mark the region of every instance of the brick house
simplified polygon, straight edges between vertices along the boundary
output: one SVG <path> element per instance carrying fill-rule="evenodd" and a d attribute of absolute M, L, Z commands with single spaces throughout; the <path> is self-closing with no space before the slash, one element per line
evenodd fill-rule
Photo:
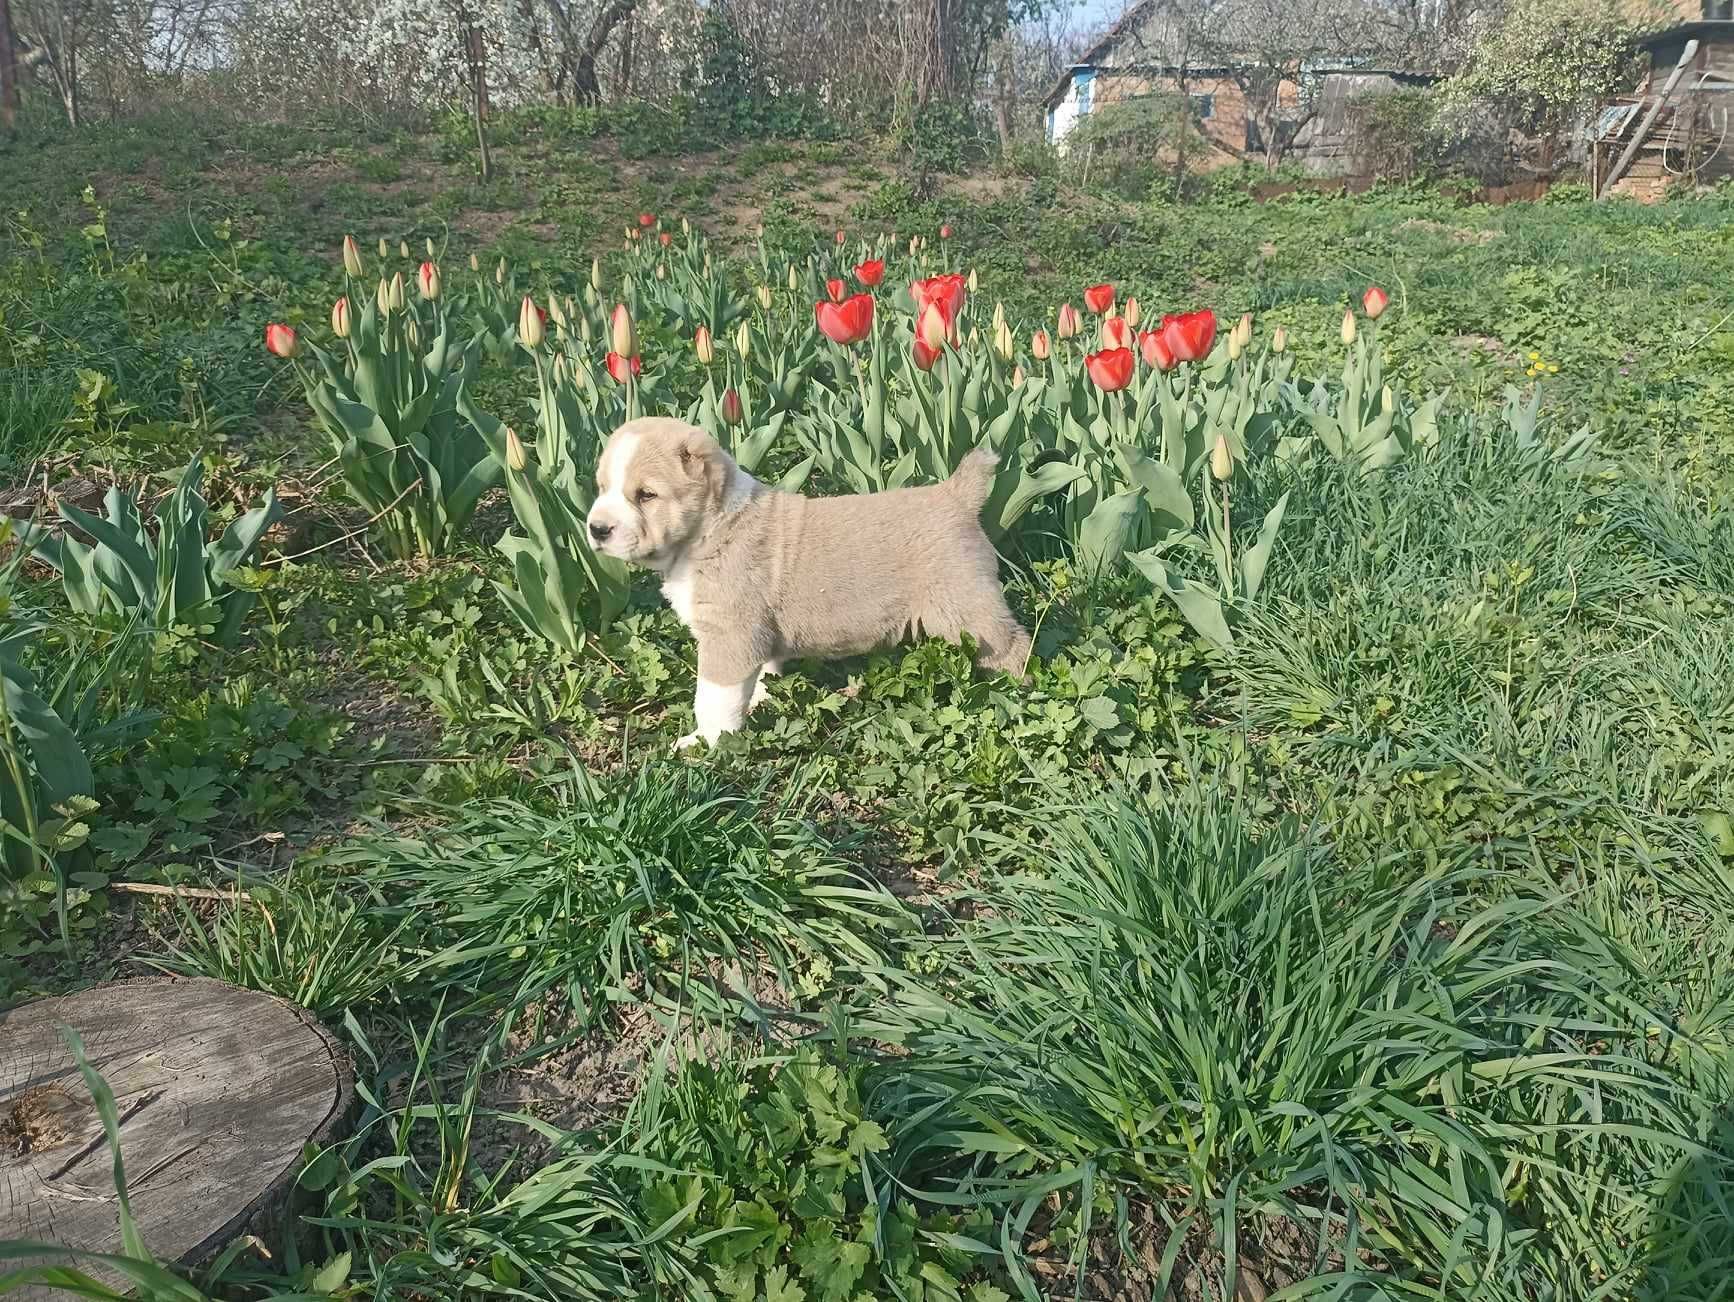
<path fill-rule="evenodd" d="M 1045 100 L 1047 141 L 1064 150 L 1066 139 L 1082 120 L 1112 104 L 1154 96 L 1186 97 L 1206 149 L 1189 162 L 1202 171 L 1266 153 L 1258 115 L 1250 111 L 1245 91 L 1251 66 L 1191 57 L 1184 24 L 1175 17 L 1170 0 L 1143 0 L 1132 5 L 1057 81 Z M 1278 120 L 1272 129 L 1292 133 L 1290 155 L 1314 172 L 1329 173 L 1355 171 L 1356 161 L 1349 104 L 1359 94 L 1429 83 L 1431 76 L 1417 71 L 1381 69 L 1363 60 L 1343 58 L 1304 64 L 1296 79 L 1283 78 L 1275 89 Z"/>

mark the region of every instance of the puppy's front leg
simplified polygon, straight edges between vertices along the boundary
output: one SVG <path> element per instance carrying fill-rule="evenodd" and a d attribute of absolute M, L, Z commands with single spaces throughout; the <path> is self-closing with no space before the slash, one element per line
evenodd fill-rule
<path fill-rule="evenodd" d="M 767 678 L 780 675 L 782 671 L 782 663 L 777 660 L 770 660 L 763 665 L 757 676 L 748 707 L 749 711 L 756 708 L 768 698 Z"/>
<path fill-rule="evenodd" d="M 701 674 L 697 683 L 694 706 L 696 730 L 680 739 L 675 745 L 678 752 L 702 739 L 713 746 L 723 733 L 739 730 L 743 724 L 759 677 L 756 668 L 741 681 L 726 683 L 712 681 Z"/>

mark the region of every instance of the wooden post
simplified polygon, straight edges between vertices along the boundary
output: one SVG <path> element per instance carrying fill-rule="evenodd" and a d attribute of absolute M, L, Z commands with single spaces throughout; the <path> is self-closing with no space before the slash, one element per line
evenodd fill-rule
<path fill-rule="evenodd" d="M 0 130 L 9 131 L 15 128 L 19 100 L 17 83 L 19 72 L 16 55 L 16 47 L 9 0 L 0 0 Z"/>
<path fill-rule="evenodd" d="M 1693 39 L 1687 42 L 1677 63 L 1664 86 L 1662 91 L 1643 119 L 1623 153 L 1608 172 L 1601 189 L 1595 194 L 1598 200 L 1605 199 L 1610 195 L 1615 184 L 1622 178 L 1639 149 L 1647 138 L 1656 120 L 1667 104 L 1686 69 L 1698 51 L 1700 41 Z"/>

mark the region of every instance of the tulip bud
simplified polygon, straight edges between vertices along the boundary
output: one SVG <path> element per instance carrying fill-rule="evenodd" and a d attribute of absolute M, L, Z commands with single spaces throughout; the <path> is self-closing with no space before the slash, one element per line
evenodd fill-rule
<path fill-rule="evenodd" d="M 735 341 L 737 350 L 743 362 L 747 361 L 750 355 L 751 334 L 749 324 L 743 320 L 737 329 Z"/>
<path fill-rule="evenodd" d="M 382 316 L 389 313 L 391 309 L 390 289 L 387 281 L 381 278 L 378 284 L 376 299 L 378 311 Z"/>
<path fill-rule="evenodd" d="M 425 237 L 425 250 L 428 260 L 432 261 L 436 259 L 436 255 L 435 244 L 431 237 Z"/>
<path fill-rule="evenodd" d="M 1014 368 L 1011 377 L 1011 386 L 1014 388 L 1020 387 L 1023 383 L 1025 379 L 1025 374 L 1020 364 L 1019 365 Z"/>
<path fill-rule="evenodd" d="M 417 275 L 419 293 L 424 300 L 434 301 L 439 298 L 441 290 L 441 277 L 437 265 L 430 260 L 420 264 Z"/>
<path fill-rule="evenodd" d="M 767 311 L 772 307 L 774 296 L 772 289 L 767 285 L 757 287 L 756 294 L 757 300 L 762 309 Z"/>
<path fill-rule="evenodd" d="M 387 242 L 384 237 L 380 237 L 378 244 L 378 253 L 380 258 L 383 259 L 389 256 L 389 251 Z"/>
<path fill-rule="evenodd" d="M 1219 481 L 1226 481 L 1231 476 L 1233 463 L 1229 445 L 1224 435 L 1219 434 L 1211 454 L 1210 465 L 1212 476 Z"/>
<path fill-rule="evenodd" d="M 1068 339 L 1077 335 L 1081 329 L 1081 321 L 1075 308 L 1069 303 L 1063 303 L 1058 311 L 1057 331 L 1058 337 L 1062 339 Z"/>
<path fill-rule="evenodd" d="M 723 393 L 720 404 L 720 413 L 725 423 L 731 426 L 738 426 L 744 419 L 744 410 L 741 398 L 737 390 L 731 387 Z"/>
<path fill-rule="evenodd" d="M 570 321 L 578 316 L 578 310 L 572 296 L 567 296 L 562 302 L 564 314 L 562 324 L 569 325 Z"/>
<path fill-rule="evenodd" d="M 708 275 L 712 273 L 713 269 L 712 256 L 708 253 L 705 254 L 703 265 L 704 272 Z"/>
<path fill-rule="evenodd" d="M 1281 355 L 1286 349 L 1287 337 L 1286 328 L 1280 326 L 1274 331 L 1271 342 L 1271 352 Z"/>
<path fill-rule="evenodd" d="M 587 344 L 592 343 L 594 339 L 594 332 L 589 315 L 585 314 L 579 318 L 580 336 L 583 342 Z"/>
<path fill-rule="evenodd" d="M 400 240 L 399 251 L 401 258 L 407 260 L 410 255 L 407 240 Z"/>
<path fill-rule="evenodd" d="M 673 241 L 672 233 L 668 232 L 661 232 L 658 237 L 660 245 L 665 248 L 670 247 Z"/>
<path fill-rule="evenodd" d="M 358 278 L 364 273 L 358 246 L 353 237 L 346 234 L 343 239 L 342 246 L 342 258 L 346 274 L 353 278 Z"/>
<path fill-rule="evenodd" d="M 331 325 L 333 333 L 337 338 L 344 339 L 348 338 L 351 329 L 349 299 L 345 296 L 338 298 L 334 303 L 331 310 Z"/>
<path fill-rule="evenodd" d="M 1123 315 L 1130 330 L 1136 332 L 1141 320 L 1141 310 L 1136 297 L 1128 297 L 1124 303 Z"/>
<path fill-rule="evenodd" d="M 611 318 L 611 350 L 623 357 L 631 357 L 637 355 L 638 350 L 635 329 L 631 314 L 624 303 L 618 303 L 614 309 Z"/>
<path fill-rule="evenodd" d="M 1363 296 L 1363 308 L 1369 320 L 1377 320 L 1386 309 L 1389 303 L 1389 296 L 1383 289 L 1377 286 L 1369 286 Z"/>
<path fill-rule="evenodd" d="M 992 319 L 992 324 L 996 330 L 1006 324 L 1006 318 L 1002 302 L 996 302 Z"/>
<path fill-rule="evenodd" d="M 1353 345 L 1357 332 L 1357 324 L 1352 311 L 1345 313 L 1341 329 L 1341 338 L 1344 346 Z"/>
<path fill-rule="evenodd" d="M 502 256 L 497 263 L 495 271 L 496 284 L 503 284 L 506 277 L 507 269 L 506 262 Z"/>
<path fill-rule="evenodd" d="M 1226 344 L 1228 357 L 1231 362 L 1237 361 L 1242 353 L 1239 328 L 1237 327 L 1230 330 L 1227 337 Z"/>
<path fill-rule="evenodd" d="M 299 353 L 299 343 L 297 333 L 288 326 L 277 323 L 267 324 L 264 335 L 265 346 L 270 353 L 282 359 L 291 359 Z"/>
<path fill-rule="evenodd" d="M 526 294 L 521 301 L 517 330 L 519 340 L 527 349 L 534 350 L 542 344 L 545 338 L 545 329 L 541 315 L 533 299 Z"/>
<path fill-rule="evenodd" d="M 694 343 L 696 357 L 700 364 L 707 366 L 711 365 L 715 360 L 712 336 L 710 330 L 701 324 L 695 332 Z"/>
<path fill-rule="evenodd" d="M 567 376 L 567 369 L 565 353 L 556 352 L 552 369 L 553 378 L 557 386 L 564 382 Z"/>
<path fill-rule="evenodd" d="M 395 311 L 400 311 L 404 309 L 407 300 L 405 283 L 401 272 L 396 272 L 391 280 L 389 292 L 391 309 Z"/>
<path fill-rule="evenodd" d="M 923 343 L 930 349 L 936 351 L 945 345 L 947 338 L 947 328 L 944 315 L 937 304 L 929 303 L 922 311 L 918 325 L 918 333 Z"/>
<path fill-rule="evenodd" d="M 1381 399 L 1381 410 L 1384 415 L 1391 415 L 1394 409 L 1394 395 L 1391 386 L 1387 385 L 1382 388 Z"/>
<path fill-rule="evenodd" d="M 1051 353 L 1051 344 L 1049 334 L 1044 330 L 1036 330 L 1031 337 L 1031 351 L 1034 358 L 1039 361 L 1047 360 Z"/>
<path fill-rule="evenodd" d="M 943 241 L 951 239 L 953 234 L 952 227 L 948 224 L 942 224 L 939 229 L 939 238 Z"/>
<path fill-rule="evenodd" d="M 567 319 L 557 297 L 550 294 L 546 315 L 548 319 L 553 321 L 557 329 L 564 330 L 568 323 Z"/>
<path fill-rule="evenodd" d="M 419 349 L 419 329 L 415 319 L 412 315 L 405 321 L 405 333 L 407 341 L 412 349 Z"/>
<path fill-rule="evenodd" d="M 976 269 L 972 268 L 967 279 L 967 288 L 972 295 L 978 291 L 978 277 Z"/>
<path fill-rule="evenodd" d="M 526 470 L 528 462 L 526 448 L 513 428 L 507 427 L 505 433 L 505 441 L 506 447 L 505 458 L 508 468 L 515 473 L 522 473 Z"/>
<path fill-rule="evenodd" d="M 1003 360 L 1012 360 L 1015 353 L 1015 342 L 1008 327 L 1002 321 L 994 331 L 993 345 Z"/>
<path fill-rule="evenodd" d="M 479 258 L 477 254 L 473 252 L 469 255 L 469 264 L 470 270 L 474 273 L 479 273 L 480 269 Z"/>
<path fill-rule="evenodd" d="M 691 228 L 689 220 L 684 217 L 681 220 L 681 229 L 683 236 L 690 236 L 691 232 Z"/>
<path fill-rule="evenodd" d="M 1236 328 L 1239 333 L 1241 346 L 1243 350 L 1250 345 L 1253 332 L 1253 322 L 1251 314 L 1247 313 L 1242 316 Z"/>
<path fill-rule="evenodd" d="M 662 281 L 666 280 L 667 274 L 666 264 L 658 263 L 655 268 L 655 277 L 658 281 Z"/>
<path fill-rule="evenodd" d="M 835 233 L 835 244 L 840 248 L 846 244 L 846 235 L 844 229 L 838 229 Z"/>
<path fill-rule="evenodd" d="M 793 291 L 797 289 L 798 285 L 797 271 L 795 265 L 791 263 L 788 269 L 787 283 L 789 290 Z"/>
<path fill-rule="evenodd" d="M 913 235 L 910 239 L 908 249 L 910 255 L 913 256 L 918 250 L 920 246 L 919 241 L 919 237 Z"/>

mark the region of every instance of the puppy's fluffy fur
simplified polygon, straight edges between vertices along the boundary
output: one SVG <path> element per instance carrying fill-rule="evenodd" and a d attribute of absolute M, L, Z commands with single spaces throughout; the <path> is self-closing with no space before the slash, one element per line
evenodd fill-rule
<path fill-rule="evenodd" d="M 995 457 L 984 449 L 971 453 L 944 484 L 874 494 L 810 499 L 769 488 L 745 473 L 706 432 L 672 418 L 641 418 L 621 426 L 610 438 L 597 465 L 598 496 L 587 519 L 596 550 L 662 573 L 664 595 L 695 636 L 698 647 L 697 729 L 680 746 L 738 729 L 763 695 L 762 674 L 777 674 L 786 659 L 831 658 L 872 651 L 911 636 L 974 637 L 981 666 L 1021 675 L 1031 642 L 1008 608 L 998 579 L 996 554 L 978 520 L 995 472 Z"/>

